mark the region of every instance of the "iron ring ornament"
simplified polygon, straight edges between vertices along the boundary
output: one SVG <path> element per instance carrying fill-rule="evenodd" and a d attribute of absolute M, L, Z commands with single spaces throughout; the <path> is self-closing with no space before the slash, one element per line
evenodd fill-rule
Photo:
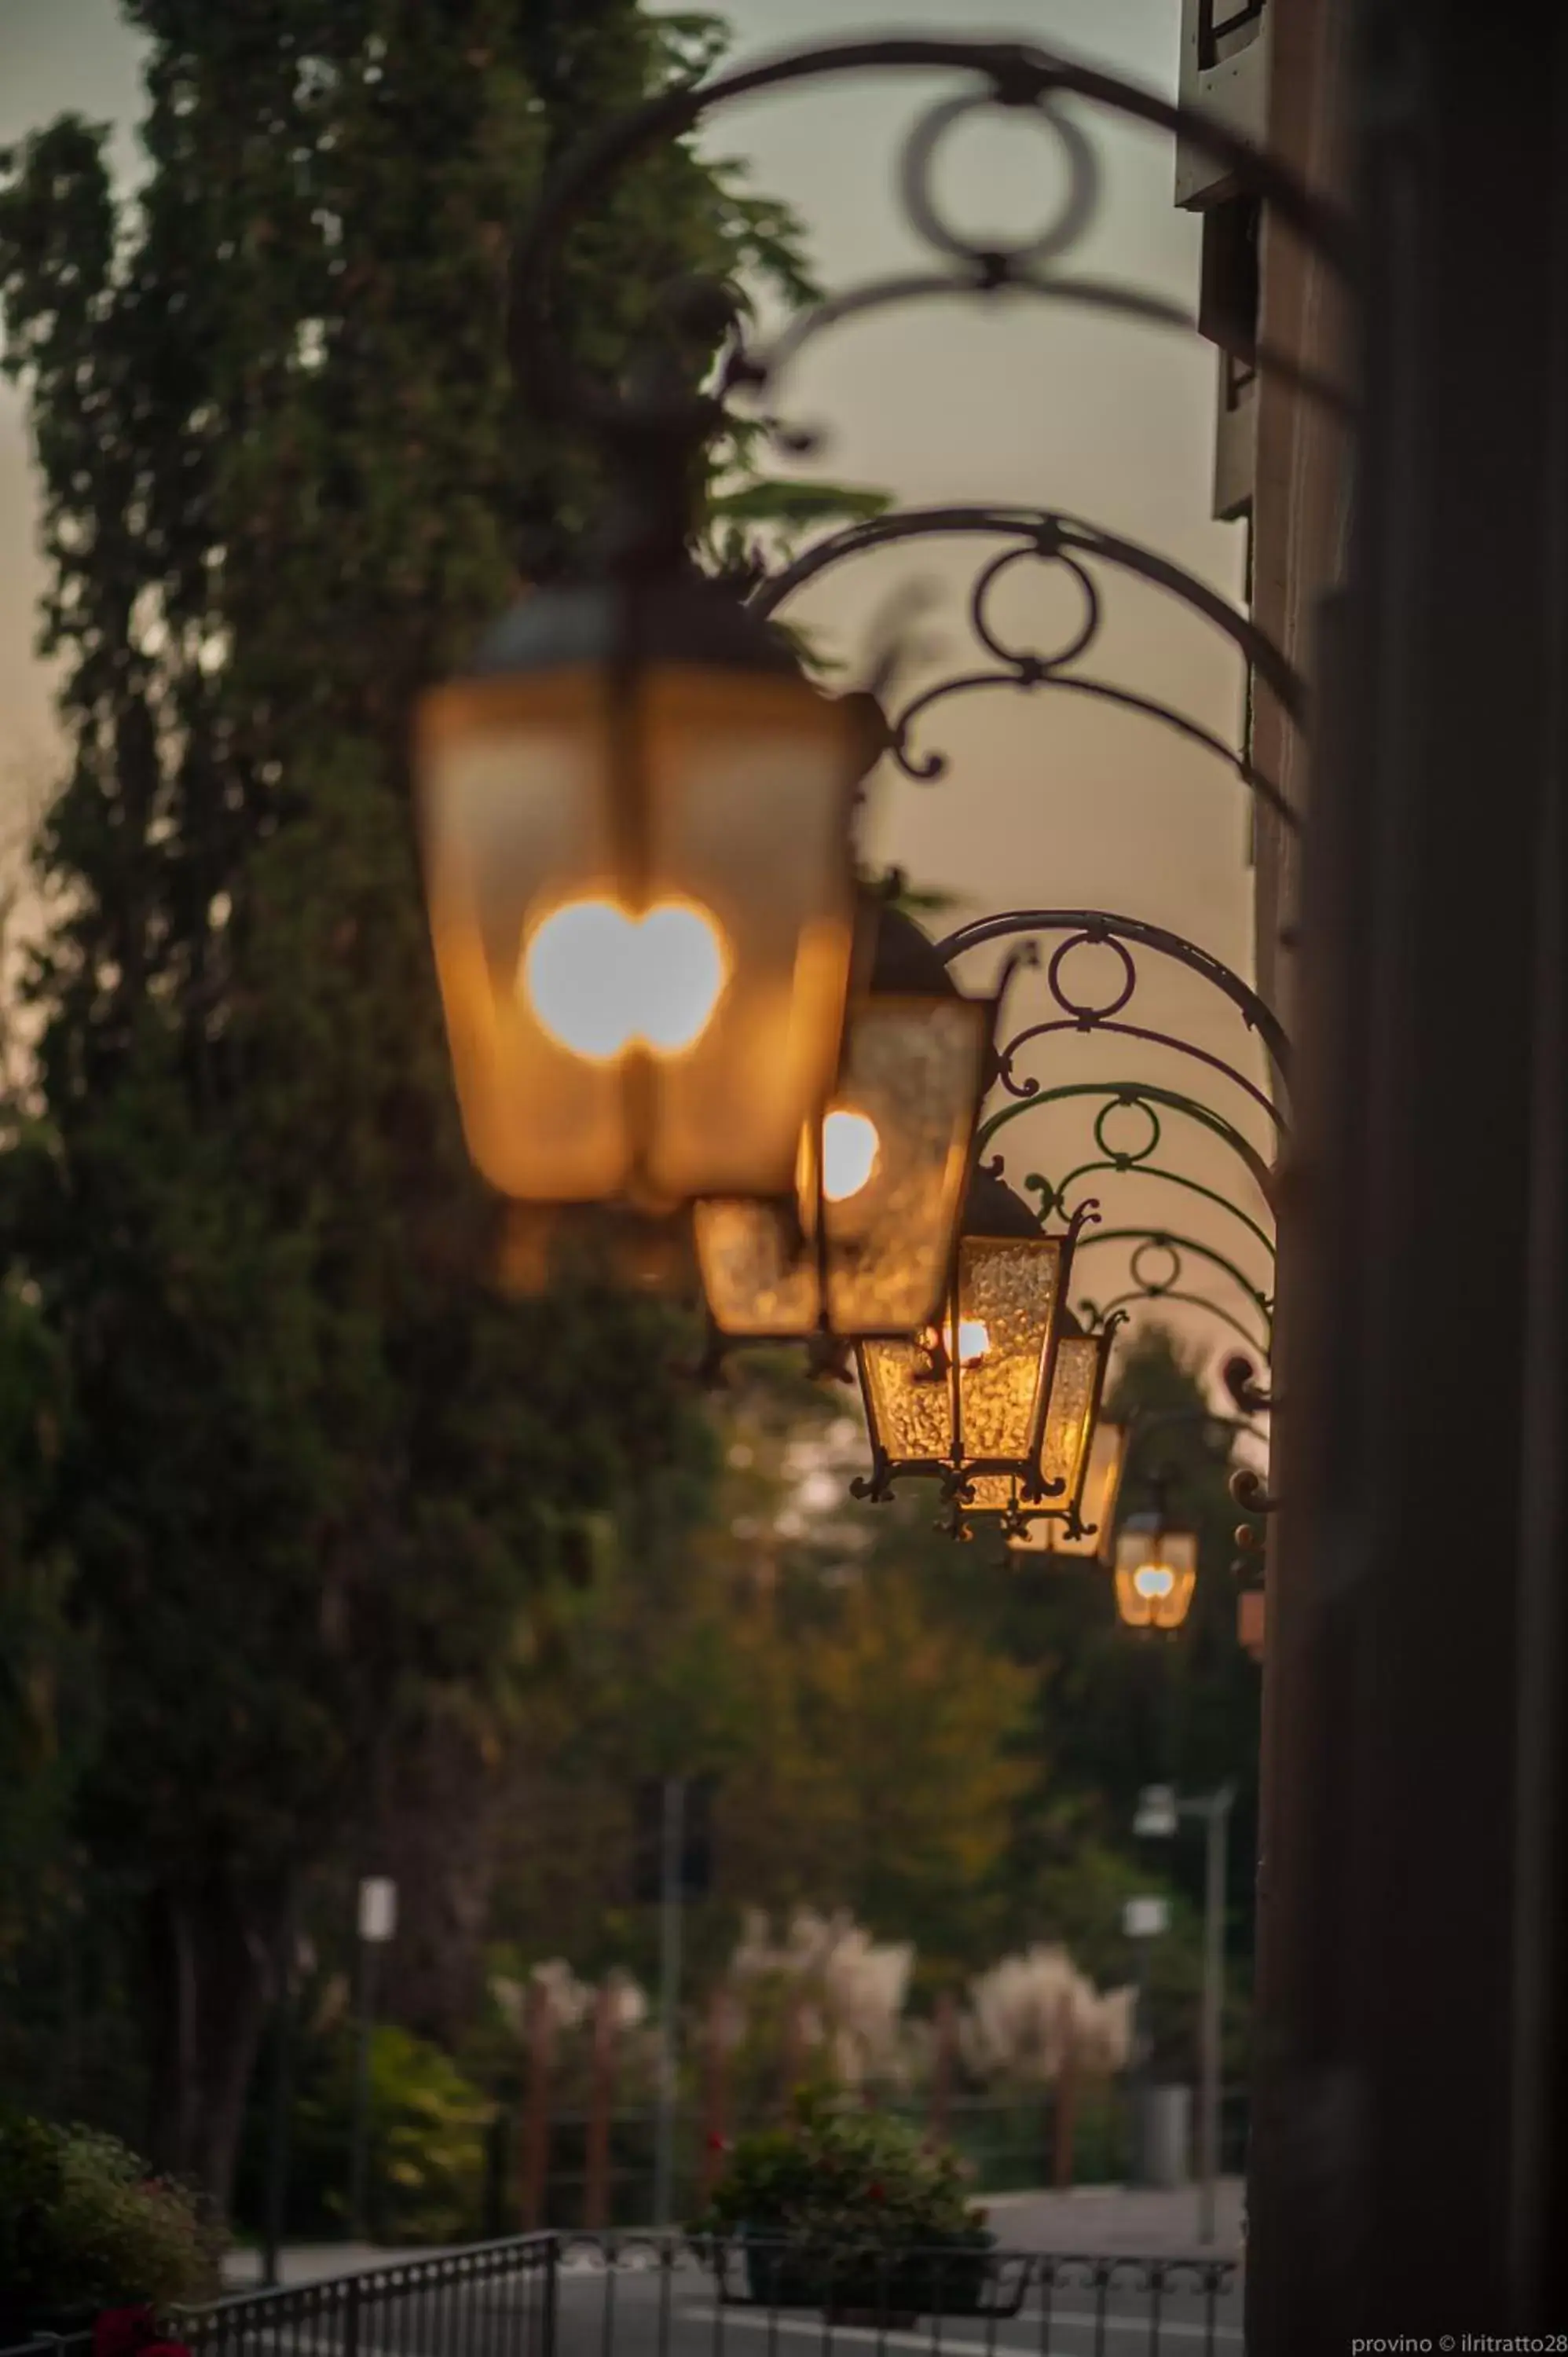
<path fill-rule="evenodd" d="M 988 283 L 1001 285 L 1069 253 L 1086 233 L 1097 211 L 1099 174 L 1094 152 L 1080 125 L 1062 111 L 1055 92 L 1046 92 L 1032 106 L 1036 120 L 1052 132 L 1066 175 L 1062 197 L 1055 217 L 1031 237 L 981 248 L 961 235 L 943 217 L 933 186 L 933 170 L 942 141 L 956 124 L 1003 103 L 993 89 L 957 96 L 935 104 L 918 120 L 906 140 L 901 162 L 900 190 L 905 212 L 915 233 L 930 248 L 978 273 Z"/>
<path fill-rule="evenodd" d="M 1075 668 L 1100 637 L 1105 608 L 1093 566 L 1109 568 L 1159 589 L 1230 640 L 1251 677 L 1262 681 L 1291 724 L 1305 732 L 1309 709 L 1305 682 L 1267 633 L 1207 583 L 1158 553 L 1064 511 L 993 504 L 907 510 L 854 523 L 823 536 L 753 588 L 748 601 L 754 612 L 771 619 L 789 598 L 828 571 L 860 557 L 912 542 L 982 538 L 1013 543 L 981 564 L 969 593 L 968 627 L 991 667 L 956 672 L 913 694 L 889 719 L 889 750 L 906 776 L 928 783 L 946 775 L 950 758 L 939 748 L 918 753 L 913 739 L 928 714 L 954 697 L 1001 688 L 1030 693 L 1055 687 L 1157 722 L 1223 763 L 1291 830 L 1299 829 L 1299 817 L 1272 779 L 1254 763 L 1246 744 L 1232 745 L 1202 722 L 1165 701 Z M 991 602 L 999 584 L 1026 563 L 1055 566 L 1071 583 L 1080 609 L 1056 648 L 1025 647 L 1010 643 L 993 615 Z"/>

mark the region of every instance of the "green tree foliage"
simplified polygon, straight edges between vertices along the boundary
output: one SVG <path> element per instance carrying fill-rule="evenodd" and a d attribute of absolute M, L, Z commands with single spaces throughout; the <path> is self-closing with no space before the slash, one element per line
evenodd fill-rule
<path fill-rule="evenodd" d="M 371 2040 L 368 2116 L 371 2142 L 371 2229 L 377 2241 L 425 2245 L 464 2239 L 484 2214 L 484 2154 L 494 2108 L 444 2052 L 393 2024 L 378 2025 Z M 326 2036 L 306 2045 L 291 2136 L 290 2207 L 292 2231 L 320 2236 L 344 2232 L 359 2060 L 357 2037 L 350 2023 L 342 2020 Z M 246 2189 L 258 2213 L 263 2197 L 260 2186 Z"/>
<path fill-rule="evenodd" d="M 718 37 L 706 19 L 650 17 L 634 0 L 126 0 L 146 44 L 146 179 L 134 206 L 115 199 L 100 128 L 67 117 L 38 134 L 0 169 L 0 274 L 8 367 L 28 392 L 50 573 L 42 640 L 61 665 L 70 772 L 44 818 L 36 863 L 50 920 L 30 979 L 37 1070 L 11 1104 L 0 1182 L 5 1254 L 63 1389 L 57 1468 L 30 1540 L 40 1564 L 70 1566 L 71 1610 L 97 1649 L 102 1740 L 79 1818 L 86 1841 L 144 1893 L 155 2158 L 224 2190 L 287 1884 L 346 1837 L 438 1707 L 480 1739 L 540 1656 L 542 1606 L 580 1567 L 591 1517 L 625 1511 L 657 1548 L 700 1493 L 703 1423 L 668 1378 L 669 1318 L 609 1292 L 507 1308 L 477 1285 L 489 1218 L 459 1146 L 429 968 L 408 816 L 404 748 L 412 693 L 455 661 L 518 583 L 517 551 L 560 551 L 597 496 L 593 457 L 520 417 L 503 361 L 503 283 L 510 232 L 556 157 L 601 118 L 705 61 Z M 794 224 L 676 145 L 628 172 L 569 248 L 561 306 L 585 364 L 614 371 L 662 281 L 696 267 L 800 291 Z"/>
<path fill-rule="evenodd" d="M 72 1719 L 70 1671 L 85 1667 L 68 1621 L 69 1566 L 38 1544 L 39 1505 L 51 1486 L 59 1444 L 61 1405 L 59 1358 L 32 1303 L 15 1288 L 0 1290 L 0 1975 L 4 1974 L 33 1922 L 64 1903 L 66 1822 L 74 1766 L 82 1754 L 86 1728 Z"/>
<path fill-rule="evenodd" d="M 745 1384 L 727 1412 L 725 1464 L 709 1520 L 690 1545 L 653 1566 L 634 1550 L 586 1605 L 550 1706 L 525 1730 L 503 1819 L 494 1922 L 523 1961 L 559 1953 L 589 1975 L 623 1962 L 650 1982 L 655 1965 L 651 1914 L 630 1906 L 633 1794 L 639 1779 L 673 1772 L 717 1779 L 714 1897 L 693 1910 L 690 1959 L 695 1988 L 724 1967 L 741 1909 L 847 1908 L 879 1938 L 915 1943 L 918 2002 L 1008 1953 L 1056 1939 L 1101 1986 L 1132 1977 L 1121 1908 L 1136 1891 L 1169 1890 L 1174 1929 L 1152 1960 L 1162 2068 L 1193 2068 L 1203 1885 L 1202 1832 L 1189 1825 L 1142 1856 L 1131 1832 L 1140 1786 L 1167 1781 L 1192 1793 L 1237 1781 L 1229 1889 L 1235 1987 L 1243 1994 L 1252 1903 L 1258 1677 L 1236 1642 L 1229 1434 L 1206 1421 L 1206 1390 L 1168 1336 L 1155 1328 L 1128 1347 L 1112 1405 L 1146 1420 L 1122 1501 L 1126 1512 L 1147 1507 L 1146 1472 L 1176 1468 L 1170 1511 L 1199 1531 L 1200 1579 L 1187 1627 L 1174 1638 L 1136 1636 L 1118 1621 L 1109 1575 L 1086 1558 L 1009 1555 L 993 1534 L 958 1546 L 937 1527 L 935 1491 L 917 1489 L 883 1508 L 850 1503 L 841 1486 L 861 1440 L 769 1384 Z"/>
<path fill-rule="evenodd" d="M 1025 1768 L 1017 1756 L 1029 1719 L 1034 1677 L 965 1625 L 950 1593 L 912 1576 L 893 1549 L 875 1566 L 865 1559 L 877 1516 L 844 1499 L 835 1432 L 818 1404 L 803 1418 L 794 1392 L 750 1379 L 725 1415 L 725 1461 L 709 1519 L 690 1545 L 654 1566 L 630 1543 L 621 1566 L 589 1599 L 551 1701 L 521 1733 L 502 1820 L 494 1927 L 525 1960 L 562 1953 L 589 1975 L 624 1962 L 647 1981 L 654 1967 L 652 1911 L 631 1904 L 635 1790 L 641 1780 L 672 1774 L 714 1779 L 714 1898 L 693 1910 L 690 1951 L 694 1987 L 724 1966 L 746 1909 L 849 1908 L 883 1938 L 914 1940 L 937 1971 L 991 1961 L 1000 1926 L 996 1910 Z"/>
<path fill-rule="evenodd" d="M 1150 1511 L 1150 1475 L 1169 1473 L 1168 1516 L 1197 1533 L 1199 1576 L 1187 1622 L 1169 1636 L 1130 1631 L 1118 1621 L 1110 1577 L 1084 1561 L 1039 1555 L 977 1560 L 967 1594 L 988 1640 L 1036 1668 L 1033 1724 L 1026 1745 L 1032 1772 L 1009 1854 L 1005 1910 L 1014 1939 L 1058 1936 L 1097 1980 L 1130 1978 L 1130 1951 L 1120 1929 L 1122 1901 L 1134 1892 L 1169 1889 L 1176 1906 L 1170 1937 L 1155 1944 L 1152 1964 L 1157 2052 L 1165 2068 L 1192 2075 L 1204 1867 L 1202 1829 L 1191 1823 L 1141 1854 L 1131 1832 L 1140 1787 L 1161 1781 L 1195 1795 L 1232 1781 L 1238 1788 L 1229 1847 L 1228 1927 L 1238 2018 L 1242 2010 L 1255 1900 L 1259 1676 L 1236 1640 L 1235 1531 L 1240 1514 L 1228 1489 L 1234 1436 L 1207 1417 L 1215 1405 L 1194 1362 L 1163 1328 L 1142 1327 L 1122 1352 L 1108 1410 L 1142 1423 L 1122 1491 L 1122 1514 Z"/>

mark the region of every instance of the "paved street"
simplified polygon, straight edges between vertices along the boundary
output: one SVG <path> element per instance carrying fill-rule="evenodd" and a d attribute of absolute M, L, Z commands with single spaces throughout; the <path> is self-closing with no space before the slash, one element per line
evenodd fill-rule
<path fill-rule="evenodd" d="M 1159 2254 L 1198 2251 L 1198 2193 L 1195 2187 L 1171 2192 L 1142 2190 L 1120 2187 L 1083 2188 L 1067 2193 L 1032 2192 L 996 2197 L 988 2206 L 991 2225 L 1004 2247 L 1033 2251 Z M 1219 2181 L 1215 2255 L 1235 2258 L 1240 2252 L 1243 2179 L 1235 2177 Z"/>

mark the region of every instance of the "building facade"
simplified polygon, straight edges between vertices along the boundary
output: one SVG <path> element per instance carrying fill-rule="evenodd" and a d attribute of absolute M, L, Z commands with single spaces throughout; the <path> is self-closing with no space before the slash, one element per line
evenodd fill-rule
<path fill-rule="evenodd" d="M 1466 2335 L 1552 2334 L 1568 2321 L 1568 16 L 1546 6 L 1486 10 L 1455 0 L 1187 0 L 1185 96 L 1218 108 L 1351 208 L 1360 254 L 1354 350 L 1322 274 L 1265 229 L 1252 284 L 1235 193 L 1189 172 L 1177 195 L 1204 210 L 1205 309 L 1227 335 L 1252 296 L 1261 345 L 1352 369 L 1359 414 L 1354 479 L 1341 431 L 1276 377 L 1225 371 L 1217 429 L 1216 505 L 1250 519 L 1253 612 L 1312 682 L 1311 759 L 1262 693 L 1251 718 L 1253 759 L 1288 795 L 1300 833 L 1259 817 L 1255 850 L 1257 980 L 1297 1041 L 1294 1140 L 1280 1179 L 1281 1275 L 1273 1461 L 1248 2298 L 1252 2357 L 1310 2357 L 1378 2335 L 1393 2346 L 1463 2347 Z"/>

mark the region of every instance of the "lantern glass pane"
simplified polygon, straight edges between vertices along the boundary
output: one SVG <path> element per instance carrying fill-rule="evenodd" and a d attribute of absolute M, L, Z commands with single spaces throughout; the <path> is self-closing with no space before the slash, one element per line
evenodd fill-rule
<path fill-rule="evenodd" d="M 1078 1499 L 1099 1383 L 1102 1344 L 1100 1338 L 1068 1332 L 1058 1339 L 1041 1461 L 1042 1477 L 1047 1485 L 1058 1485 L 1047 1500 L 1050 1521 L 1043 1513 L 1031 1523 L 1028 1536 L 1010 1539 L 1010 1544 L 1024 1551 L 1053 1551 L 1063 1543 L 1066 1510 Z M 972 1512 L 1029 1511 L 1022 1483 L 1009 1476 L 981 1476 L 974 1480 Z M 1093 1552 L 1094 1541 L 1079 1552 Z"/>
<path fill-rule="evenodd" d="M 930 1352 L 918 1343 L 905 1340 L 868 1340 L 859 1347 L 867 1415 L 874 1440 L 889 1459 L 939 1469 L 950 1465 L 954 1452 L 950 1383 L 946 1372 L 932 1375 Z"/>
<path fill-rule="evenodd" d="M 818 1116 L 837 1066 L 854 911 L 848 820 L 858 759 L 853 719 L 801 680 L 671 665 L 639 679 L 634 705 L 618 709 L 602 667 L 455 682 L 426 697 L 420 719 L 419 774 L 431 923 L 465 1132 L 476 1164 L 499 1191 L 525 1201 L 600 1200 L 628 1191 L 671 1202 L 707 1193 L 788 1195 L 795 1182 L 799 1134 Z"/>
<path fill-rule="evenodd" d="M 1079 1520 L 1084 1526 L 1081 1535 L 1069 1537 L 1065 1520 L 1058 1515 L 1036 1517 L 1026 1530 L 1008 1541 L 1014 1551 L 1055 1553 L 1080 1557 L 1097 1556 L 1108 1561 L 1128 1428 L 1101 1418 L 1095 1422 L 1079 1506 Z"/>
<path fill-rule="evenodd" d="M 1096 1338 L 1069 1334 L 1058 1340 L 1041 1462 L 1042 1475 L 1047 1485 L 1061 1484 L 1060 1496 L 1063 1504 L 1072 1503 L 1078 1497 L 1088 1446 L 1098 1384 L 1101 1346 Z"/>
<path fill-rule="evenodd" d="M 957 1339 L 963 1454 L 968 1460 L 1008 1458 L 1026 1464 L 1035 1426 L 1036 1406 L 1057 1305 L 1061 1245 L 1058 1239 L 971 1237 L 961 1242 Z"/>
<path fill-rule="evenodd" d="M 980 1002 L 877 996 L 859 1001 L 849 1018 L 843 1066 L 824 1128 L 823 1213 L 826 1239 L 827 1323 L 834 1333 L 851 1336 L 907 1334 L 935 1318 L 950 1265 L 951 1239 L 965 1184 L 969 1143 L 980 1093 L 990 1009 Z M 738 1200 L 700 1203 L 694 1215 L 697 1244 L 710 1308 L 720 1329 L 742 1335 L 805 1336 L 824 1322 L 814 1239 L 819 1172 L 806 1164 L 798 1217 L 789 1205 Z"/>
<path fill-rule="evenodd" d="M 808 1337 L 819 1325 L 820 1295 L 814 1252 L 808 1246 L 793 1203 L 729 1199 L 699 1202 L 694 1208 L 693 1229 L 700 1268 L 710 1312 L 719 1330 L 742 1337 Z"/>
<path fill-rule="evenodd" d="M 531 929 L 562 904 L 613 896 L 616 884 L 603 784 L 607 761 L 596 673 L 585 670 L 542 678 L 459 683 L 429 697 L 421 718 L 419 766 L 428 906 L 460 1110 L 469 1153 L 485 1178 L 501 1192 L 518 1199 L 578 1200 L 613 1194 L 624 1178 L 629 1144 L 623 1084 L 614 1062 L 574 1054 L 540 1024 L 519 985 L 521 955 Z"/>
<path fill-rule="evenodd" d="M 1079 1510 L 1080 1519 L 1086 1527 L 1086 1537 L 1075 1544 L 1075 1551 L 1097 1554 L 1109 1562 L 1112 1552 L 1114 1526 L 1129 1435 L 1129 1426 L 1101 1418 L 1097 1423 L 1090 1447 Z"/>
<path fill-rule="evenodd" d="M 654 1062 L 655 1109 L 648 1141 L 648 1178 L 654 1193 L 676 1200 L 700 1196 L 787 1194 L 795 1184 L 800 1130 L 819 1118 L 838 1063 L 853 935 L 854 890 L 848 823 L 860 752 L 849 715 L 799 679 L 672 666 L 651 671 L 641 686 L 638 729 L 650 807 L 649 900 L 691 904 L 710 912 L 732 962 L 711 1020 L 690 1049 Z"/>
<path fill-rule="evenodd" d="M 829 1130 L 824 1180 L 830 1324 L 839 1333 L 902 1333 L 935 1318 L 950 1272 L 952 1243 L 966 1186 L 970 1143 L 981 1092 L 992 1009 L 985 1004 L 959 998 L 930 1000 L 877 996 L 861 1002 L 851 1023 L 833 1108 L 870 1123 L 876 1149 L 864 1185 L 844 1191 L 859 1171 L 854 1160 L 835 1175 Z"/>

